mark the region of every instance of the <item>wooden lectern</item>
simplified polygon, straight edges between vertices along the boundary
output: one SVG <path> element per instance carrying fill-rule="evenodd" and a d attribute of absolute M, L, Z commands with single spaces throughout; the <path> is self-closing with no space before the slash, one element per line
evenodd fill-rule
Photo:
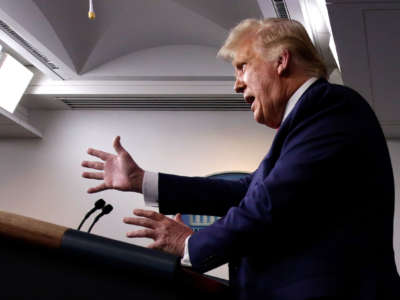
<path fill-rule="evenodd" d="M 154 299 L 225 299 L 229 297 L 229 290 L 227 285 L 180 266 L 179 257 L 158 251 L 78 231 L 57 225 L 10 213 L 0 211 L 0 274 L 1 286 L 0 295 L 1 299 L 141 299 L 149 300 Z"/>

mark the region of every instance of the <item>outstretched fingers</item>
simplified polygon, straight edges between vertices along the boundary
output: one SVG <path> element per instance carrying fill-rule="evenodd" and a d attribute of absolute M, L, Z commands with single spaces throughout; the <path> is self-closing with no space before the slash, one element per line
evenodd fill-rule
<path fill-rule="evenodd" d="M 132 212 L 137 216 L 148 218 L 155 221 L 160 221 L 166 218 L 164 215 L 151 210 L 137 209 L 136 209 Z"/>
<path fill-rule="evenodd" d="M 123 218 L 123 223 L 139 226 L 146 227 L 143 229 L 129 232 L 125 235 L 130 238 L 150 238 L 156 241 L 158 236 L 158 230 L 161 223 L 160 222 L 164 217 L 163 215 L 151 210 L 136 209 L 132 212 L 138 217 L 127 217 Z"/>
<path fill-rule="evenodd" d="M 156 228 L 156 222 L 150 219 L 143 218 L 125 217 L 123 220 L 123 222 L 127 224 L 139 226 L 146 227 L 152 229 Z"/>
<path fill-rule="evenodd" d="M 87 151 L 87 153 L 93 156 L 95 156 L 105 161 L 112 156 L 112 154 L 99 150 L 91 148 L 90 147 Z"/>
<path fill-rule="evenodd" d="M 99 170 L 104 170 L 104 163 L 100 162 L 87 161 L 83 161 L 81 164 L 81 166 L 94 169 Z"/>
<path fill-rule="evenodd" d="M 139 237 L 146 238 L 150 238 L 154 240 L 153 244 L 148 245 L 148 248 L 161 250 L 173 254 L 183 256 L 184 250 L 184 245 L 186 237 L 192 234 L 193 232 L 188 226 L 183 223 L 181 214 L 177 214 L 174 220 L 164 215 L 152 210 L 136 209 L 132 212 L 139 217 L 128 218 L 124 218 L 124 222 L 126 223 L 145 227 L 145 229 L 128 232 L 126 237 L 133 238 Z"/>
<path fill-rule="evenodd" d="M 174 218 L 175 221 L 181 224 L 184 224 L 184 221 L 183 221 L 181 213 L 177 213 Z"/>
<path fill-rule="evenodd" d="M 96 187 L 89 188 L 87 191 L 87 193 L 94 193 L 109 189 L 111 188 L 107 187 L 105 183 L 104 183 L 100 185 L 99 185 Z"/>
<path fill-rule="evenodd" d="M 118 136 L 114 139 L 113 144 L 114 150 L 115 150 L 117 154 L 121 154 L 122 152 L 126 152 L 126 151 L 123 147 L 120 142 L 120 136 Z"/>
<path fill-rule="evenodd" d="M 129 238 L 150 238 L 154 240 L 156 239 L 156 235 L 154 230 L 150 229 L 142 229 L 140 230 L 132 231 L 127 233 L 126 236 Z"/>
<path fill-rule="evenodd" d="M 82 177 L 86 178 L 91 179 L 103 180 L 104 178 L 104 173 L 102 172 L 83 172 L 82 175 Z"/>

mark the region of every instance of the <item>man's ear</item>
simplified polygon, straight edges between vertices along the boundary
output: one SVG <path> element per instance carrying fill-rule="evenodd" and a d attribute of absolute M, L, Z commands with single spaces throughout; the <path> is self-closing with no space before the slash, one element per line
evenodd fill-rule
<path fill-rule="evenodd" d="M 288 71 L 289 63 L 291 59 L 291 54 L 289 50 L 287 49 L 283 49 L 278 57 L 277 64 L 277 72 L 279 76 L 282 76 Z"/>

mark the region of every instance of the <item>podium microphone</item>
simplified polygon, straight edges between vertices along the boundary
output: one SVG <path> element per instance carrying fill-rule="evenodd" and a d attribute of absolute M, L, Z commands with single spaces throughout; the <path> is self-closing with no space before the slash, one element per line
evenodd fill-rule
<path fill-rule="evenodd" d="M 97 210 L 103 208 L 105 205 L 105 201 L 102 199 L 100 199 L 95 202 L 95 207 L 93 208 L 88 212 L 86 214 L 78 227 L 77 231 L 78 230 L 80 230 L 80 229 L 84 223 L 89 217 L 92 214 Z"/>
<path fill-rule="evenodd" d="M 106 206 L 102 208 L 102 212 L 96 216 L 88 231 L 88 233 L 90 233 L 93 227 L 100 218 L 105 215 L 110 213 L 113 209 L 113 206 L 109 204 L 106 205 Z"/>

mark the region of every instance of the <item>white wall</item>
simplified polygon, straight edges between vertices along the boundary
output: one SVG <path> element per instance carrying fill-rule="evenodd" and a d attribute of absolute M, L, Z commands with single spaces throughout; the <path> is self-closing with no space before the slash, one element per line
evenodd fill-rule
<path fill-rule="evenodd" d="M 114 206 L 112 214 L 103 218 L 93 229 L 93 233 L 111 238 L 143 245 L 149 244 L 149 240 L 132 240 L 125 238 L 125 233 L 133 228 L 122 223 L 122 217 L 130 215 L 133 208 L 143 207 L 142 195 L 115 191 L 107 191 L 92 195 L 86 194 L 87 189 L 96 183 L 80 177 L 85 168 L 80 167 L 80 162 L 91 158 L 86 153 L 88 146 L 112 152 L 112 140 L 117 135 L 121 135 L 121 143 L 144 169 L 193 176 L 198 175 L 202 176 L 229 170 L 242 171 L 253 171 L 268 150 L 273 139 L 274 131 L 255 122 L 251 112 L 172 112 L 72 111 L 34 112 L 30 121 L 45 133 L 42 140 L 0 140 L 0 209 L 40 219 L 72 228 L 76 228 L 85 212 L 91 208 L 95 200 L 103 198 Z M 400 141 L 392 140 L 389 144 L 396 180 L 396 190 L 400 191 Z M 400 197 L 397 191 L 394 244 L 397 261 L 400 262 Z M 211 273 L 227 279 L 226 267 Z"/>
<path fill-rule="evenodd" d="M 87 148 L 92 147 L 113 153 L 112 142 L 116 135 L 120 135 L 122 144 L 144 169 L 194 176 L 201 176 L 224 171 L 253 171 L 268 150 L 275 132 L 253 121 L 252 112 L 182 112 L 60 111 L 33 113 L 30 122 L 43 131 L 43 140 L 0 140 L 0 209 L 40 219 L 73 228 L 77 226 L 86 211 L 90 209 L 95 201 L 101 197 L 114 206 L 112 214 L 103 218 L 94 228 L 92 232 L 107 237 L 143 245 L 149 244 L 149 240 L 133 240 L 125 238 L 125 233 L 133 228 L 122 223 L 122 218 L 131 214 L 133 208 L 143 207 L 142 195 L 115 191 L 107 191 L 92 195 L 86 194 L 86 189 L 100 182 L 81 178 L 81 173 L 85 170 L 80 165 L 81 161 L 91 158 L 86 153 Z M 224 269 L 214 273 L 226 278 L 228 273 Z"/>

